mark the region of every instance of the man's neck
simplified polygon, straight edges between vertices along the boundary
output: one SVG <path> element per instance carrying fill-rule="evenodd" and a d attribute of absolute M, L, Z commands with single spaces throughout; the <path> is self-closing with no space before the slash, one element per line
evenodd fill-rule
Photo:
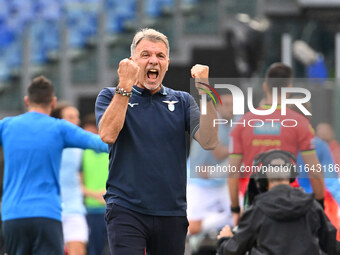
<path fill-rule="evenodd" d="M 49 115 L 51 114 L 51 108 L 49 107 L 33 106 L 29 106 L 28 109 L 29 112 L 33 112 L 33 111 L 44 114 Z"/>
<path fill-rule="evenodd" d="M 280 180 L 276 181 L 269 181 L 268 188 L 269 189 L 270 189 L 279 185 L 289 185 L 290 183 L 290 181 L 288 180 Z"/>
<path fill-rule="evenodd" d="M 136 86 L 141 88 L 144 89 L 148 90 L 150 93 L 152 95 L 159 91 L 161 89 L 162 85 L 160 83 L 159 86 L 155 89 L 153 90 L 146 87 L 138 82 L 136 85 Z"/>
<path fill-rule="evenodd" d="M 266 97 L 266 99 L 265 104 L 268 105 L 272 105 L 273 103 L 273 98 L 271 94 L 267 94 Z M 277 105 L 280 105 L 281 103 L 281 97 L 279 94 L 277 97 Z"/>

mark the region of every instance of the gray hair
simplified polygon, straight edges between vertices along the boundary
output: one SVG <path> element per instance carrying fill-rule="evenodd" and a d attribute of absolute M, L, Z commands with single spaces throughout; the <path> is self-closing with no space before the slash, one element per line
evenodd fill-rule
<path fill-rule="evenodd" d="M 169 56 L 170 50 L 169 43 L 167 37 L 162 33 L 154 29 L 146 28 L 144 28 L 137 32 L 134 37 L 131 46 L 131 57 L 133 56 L 136 48 L 138 44 L 142 39 L 146 39 L 153 42 L 162 42 L 166 45 L 167 49 L 168 56 Z"/>

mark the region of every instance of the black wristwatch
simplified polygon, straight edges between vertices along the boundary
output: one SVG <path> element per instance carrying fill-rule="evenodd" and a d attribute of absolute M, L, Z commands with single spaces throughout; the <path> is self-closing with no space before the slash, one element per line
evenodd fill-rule
<path fill-rule="evenodd" d="M 240 206 L 233 207 L 231 206 L 230 208 L 232 213 L 240 213 L 241 209 L 240 210 Z"/>

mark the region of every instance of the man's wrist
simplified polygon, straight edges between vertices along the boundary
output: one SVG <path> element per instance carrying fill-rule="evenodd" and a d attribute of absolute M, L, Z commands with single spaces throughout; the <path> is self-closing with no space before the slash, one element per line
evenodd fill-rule
<path fill-rule="evenodd" d="M 117 86 L 118 87 L 123 89 L 127 91 L 127 92 L 131 92 L 134 84 L 131 80 L 127 80 L 123 79 L 125 80 L 119 80 L 119 82 Z"/>
<path fill-rule="evenodd" d="M 130 97 L 132 96 L 132 92 L 130 91 L 125 90 L 124 88 L 120 88 L 119 85 L 118 85 L 115 90 L 116 95 L 117 94 L 121 94 L 119 95 Z"/>

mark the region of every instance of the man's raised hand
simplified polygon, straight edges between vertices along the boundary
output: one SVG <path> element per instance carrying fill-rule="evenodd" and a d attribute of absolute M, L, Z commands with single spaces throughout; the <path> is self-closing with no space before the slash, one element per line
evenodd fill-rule
<path fill-rule="evenodd" d="M 191 69 L 191 75 L 193 78 L 197 78 L 206 79 L 209 77 L 209 67 L 205 65 L 195 64 Z"/>
<path fill-rule="evenodd" d="M 119 82 L 119 87 L 129 92 L 132 90 L 133 85 L 137 83 L 139 71 L 139 67 L 136 63 L 131 60 L 126 58 L 120 61 L 118 70 Z"/>
<path fill-rule="evenodd" d="M 209 67 L 205 65 L 197 64 L 191 68 L 191 75 L 195 80 L 195 85 L 198 90 L 198 93 L 201 94 L 206 94 L 207 87 L 202 84 L 208 84 L 209 71 Z"/>

